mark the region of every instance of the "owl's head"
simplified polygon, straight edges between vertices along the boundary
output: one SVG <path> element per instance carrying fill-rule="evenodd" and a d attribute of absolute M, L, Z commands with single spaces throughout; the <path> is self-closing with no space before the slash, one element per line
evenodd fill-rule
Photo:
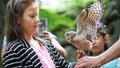
<path fill-rule="evenodd" d="M 76 32 L 74 31 L 68 31 L 70 32 L 66 32 L 65 35 L 66 40 L 67 40 L 70 44 L 72 39 L 73 41 L 73 39 L 76 35 Z"/>

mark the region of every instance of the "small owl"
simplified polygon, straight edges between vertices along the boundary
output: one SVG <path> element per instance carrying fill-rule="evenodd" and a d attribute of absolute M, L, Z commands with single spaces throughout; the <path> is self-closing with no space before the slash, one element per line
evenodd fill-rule
<path fill-rule="evenodd" d="M 81 49 L 90 49 L 91 47 L 91 43 L 92 39 L 96 38 L 96 34 L 97 28 L 96 27 L 96 23 L 99 22 L 103 14 L 103 6 L 104 8 L 103 1 L 101 0 L 99 1 L 98 1 L 94 3 L 82 10 L 82 11 L 78 17 L 77 17 L 76 21 L 77 27 L 76 32 L 74 31 L 67 32 L 66 31 L 65 36 L 69 43 L 70 43 L 76 47 L 76 48 Z"/>

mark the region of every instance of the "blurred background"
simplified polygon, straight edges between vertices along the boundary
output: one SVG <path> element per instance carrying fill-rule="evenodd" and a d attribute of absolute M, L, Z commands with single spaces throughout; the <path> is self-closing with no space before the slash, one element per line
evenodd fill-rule
<path fill-rule="evenodd" d="M 58 40 L 63 47 L 67 50 L 67 60 L 71 61 L 75 61 L 76 59 L 75 60 L 76 54 L 76 49 L 65 40 L 65 35 L 64 37 L 65 32 L 71 31 L 71 30 L 75 31 L 76 29 L 76 25 L 75 21 L 76 17 L 80 14 L 81 10 L 84 9 L 84 8 L 92 3 L 98 1 L 96 0 L 41 0 L 40 3 L 41 3 L 40 5 L 39 18 L 47 18 L 48 20 L 48 30 L 58 37 Z M 108 27 L 109 31 L 109 33 L 111 37 L 109 45 L 111 46 L 119 37 L 120 33 L 120 4 L 119 0 L 104 0 L 105 4 L 103 18 L 102 16 L 101 22 L 102 22 Z M 0 53 L 1 51 L 2 44 L 4 33 L 5 21 L 4 19 L 5 15 L 5 11 L 6 5 L 8 1 L 9 0 L 0 0 Z M 2 68 L 2 62 L 0 58 L 0 68 Z"/>

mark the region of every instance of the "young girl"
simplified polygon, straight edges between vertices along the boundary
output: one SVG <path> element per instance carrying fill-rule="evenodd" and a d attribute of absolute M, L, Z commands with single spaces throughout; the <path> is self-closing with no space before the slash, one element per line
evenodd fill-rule
<path fill-rule="evenodd" d="M 91 51 L 91 53 L 92 51 L 91 56 L 96 56 L 102 53 L 108 49 L 108 45 L 107 44 L 109 40 L 109 36 L 107 27 L 104 25 L 102 24 L 104 23 L 99 23 L 101 22 L 97 23 L 97 34 L 96 32 L 97 38 L 93 40 L 93 47 Z M 101 68 L 117 68 L 117 64 L 119 60 L 120 59 L 116 59 L 100 67 Z"/>
<path fill-rule="evenodd" d="M 107 44 L 109 40 L 109 36 L 107 27 L 104 25 L 102 24 L 104 23 L 99 23 L 101 22 L 97 23 L 97 31 L 96 36 L 98 37 L 92 40 L 92 44 L 93 46 L 91 51 L 92 53 L 91 54 L 92 56 L 96 56 L 100 54 L 106 50 L 108 49 L 108 45 Z"/>
<path fill-rule="evenodd" d="M 75 63 L 71 63 L 67 61 L 58 53 L 53 45 L 49 42 L 39 38 L 35 37 L 35 35 L 37 31 L 38 22 L 39 22 L 38 18 L 38 14 L 39 10 L 38 1 L 36 0 L 9 0 L 8 4 L 7 5 L 6 22 L 6 32 L 7 44 L 6 49 L 3 55 L 3 64 L 4 68 L 12 68 L 10 67 L 17 68 L 74 68 Z"/>

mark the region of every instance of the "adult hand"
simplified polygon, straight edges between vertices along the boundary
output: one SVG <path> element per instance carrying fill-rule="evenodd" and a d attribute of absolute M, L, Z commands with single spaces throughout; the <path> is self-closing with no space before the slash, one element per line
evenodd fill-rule
<path fill-rule="evenodd" d="M 76 64 L 76 68 L 99 68 L 100 66 L 99 62 L 99 58 L 96 56 L 97 57 L 84 56 L 82 58 L 78 59 Z"/>

